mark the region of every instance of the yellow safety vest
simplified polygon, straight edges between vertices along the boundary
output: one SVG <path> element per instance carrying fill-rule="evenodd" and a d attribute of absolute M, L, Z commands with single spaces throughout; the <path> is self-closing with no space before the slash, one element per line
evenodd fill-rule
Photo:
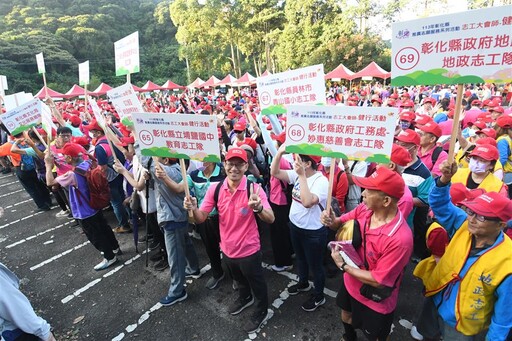
<path fill-rule="evenodd" d="M 505 163 L 505 165 L 503 165 L 504 172 L 508 173 L 511 172 L 512 172 L 512 153 L 508 156 L 508 162 Z M 512 152 L 512 140 L 509 135 L 503 135 L 497 138 L 497 142 L 499 142 L 501 140 L 506 139 L 508 143 L 509 147 L 509 148 Z"/>
<path fill-rule="evenodd" d="M 506 277 L 512 275 L 512 240 L 507 236 L 503 235 L 503 241 L 485 251 L 474 263 L 463 278 L 458 277 L 467 260 L 471 249 L 472 237 L 467 227 L 466 220 L 451 240 L 443 256 L 430 272 L 424 272 L 420 274 L 425 286 L 425 297 L 433 296 L 441 291 L 454 281 L 460 281 L 460 286 L 456 297 L 455 310 L 456 323 L 455 329 L 465 335 L 475 335 L 488 328 L 493 313 L 495 299 L 494 294 L 496 289 Z"/>
<path fill-rule="evenodd" d="M 493 173 L 489 173 L 479 185 L 478 188 L 484 189 L 487 192 L 491 192 L 491 191 L 499 193 L 502 189 L 504 185 L 503 181 L 496 177 Z M 459 168 L 450 181 L 453 183 L 461 183 L 467 186 L 468 179 L 471 172 L 469 168 Z"/>

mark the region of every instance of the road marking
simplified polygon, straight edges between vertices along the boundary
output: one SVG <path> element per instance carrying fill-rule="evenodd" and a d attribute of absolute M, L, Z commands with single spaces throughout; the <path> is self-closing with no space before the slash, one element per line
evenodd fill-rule
<path fill-rule="evenodd" d="M 0 187 L 2 187 L 18 183 L 18 181 L 13 181 L 13 182 L 2 184 L 1 183 Z"/>
<path fill-rule="evenodd" d="M 13 207 L 16 206 L 23 204 L 32 200 L 33 199 L 28 199 L 14 204 L 13 205 L 9 205 L 5 207 L 4 208 L 4 209 L 8 209 Z"/>
<path fill-rule="evenodd" d="M 298 275 L 291 273 L 287 271 L 284 271 L 280 272 L 274 272 L 276 273 L 286 277 L 293 281 L 298 282 L 299 280 Z M 324 294 L 330 297 L 335 298 L 336 298 L 337 294 L 338 293 L 334 291 L 324 287 Z M 271 265 L 262 262 L 262 266 L 266 269 L 271 271 L 273 272 L 275 271 L 271 270 Z M 311 280 L 310 283 L 314 283 Z"/>
<path fill-rule="evenodd" d="M 97 284 L 97 283 L 101 282 L 103 278 L 106 278 L 112 275 L 121 269 L 126 265 L 128 265 L 139 258 L 146 253 L 146 249 L 140 254 L 138 254 L 135 256 L 126 261 L 122 264 L 116 267 L 108 272 L 104 274 L 103 274 L 101 278 L 98 278 L 92 281 L 83 287 L 77 290 L 71 294 L 67 296 L 60 301 L 64 304 L 65 304 L 69 302 L 73 299 L 77 297 L 81 294 Z"/>
<path fill-rule="evenodd" d="M 159 302 L 152 307 L 141 315 L 136 323 L 128 325 L 125 329 L 126 333 L 129 333 L 134 332 L 133 331 L 150 317 L 150 314 L 158 310 L 163 307 Z M 123 339 L 126 335 L 124 332 L 122 332 L 115 337 L 110 340 L 114 341 L 119 341 Z M 211 269 L 211 265 L 208 263 L 202 268 L 200 270 L 201 275 L 202 275 L 206 272 Z M 194 281 L 193 280 L 187 279 L 186 283 L 190 284 Z"/>
<path fill-rule="evenodd" d="M 62 257 L 63 256 L 68 254 L 72 252 L 73 251 L 77 250 L 90 243 L 91 242 L 87 241 L 63 252 L 52 257 L 34 266 L 30 267 L 30 270 L 33 271 Z"/>
<path fill-rule="evenodd" d="M 68 222 L 63 224 L 62 224 L 46 230 L 38 233 L 34 235 L 30 236 L 11 244 L 6 246 L 6 248 L 11 248 L 18 245 L 23 243 L 29 240 L 33 239 L 37 237 L 53 231 L 60 228 L 61 227 L 69 224 L 73 222 Z"/>
<path fill-rule="evenodd" d="M 2 229 L 6 227 L 16 223 L 30 218 L 40 214 L 46 211 L 41 211 L 24 217 L 11 222 L 0 226 L 0 229 Z"/>
<path fill-rule="evenodd" d="M 0 194 L 0 198 L 4 197 L 17 193 L 24 191 L 24 189 L 18 189 L 20 190 L 13 191 L 9 193 L 1 195 Z"/>

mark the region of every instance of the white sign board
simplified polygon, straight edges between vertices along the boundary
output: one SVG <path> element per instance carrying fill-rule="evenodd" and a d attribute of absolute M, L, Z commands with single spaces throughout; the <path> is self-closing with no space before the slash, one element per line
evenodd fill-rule
<path fill-rule="evenodd" d="M 4 99 L 4 104 L 6 111 L 9 111 L 14 109 L 25 103 L 26 103 L 34 99 L 33 95 L 29 93 L 21 92 L 14 94 L 5 96 Z"/>
<path fill-rule="evenodd" d="M 139 45 L 139 36 L 137 31 L 121 39 L 114 43 L 115 55 L 115 70 L 116 76 L 120 76 L 140 72 Z"/>
<path fill-rule="evenodd" d="M 285 113 L 287 105 L 302 104 L 326 104 L 325 88 L 324 71 L 323 64 L 319 64 L 303 68 L 270 75 L 257 78 L 257 83 L 261 113 L 264 115 Z"/>
<path fill-rule="evenodd" d="M 22 132 L 30 129 L 38 124 L 41 120 L 41 114 L 42 110 L 41 101 L 38 99 L 33 99 L 30 101 L 25 103 L 14 109 L 7 112 L 1 116 L 2 122 L 6 127 L 12 135 L 16 135 Z"/>
<path fill-rule="evenodd" d="M 42 128 L 46 131 L 47 135 L 48 136 L 52 136 L 52 129 L 58 130 L 52 119 L 51 109 L 44 103 L 41 103 L 42 108 L 41 117 Z"/>
<path fill-rule="evenodd" d="M 89 101 L 90 104 L 93 112 L 93 114 L 99 126 L 105 131 L 106 127 L 106 122 L 101 110 L 97 104 L 96 100 L 92 98 Z"/>
<path fill-rule="evenodd" d="M 512 34 L 512 5 L 466 11 L 461 13 L 437 16 L 410 21 L 394 23 L 392 27 L 392 79 L 391 84 L 395 86 L 478 83 L 506 83 L 512 81 L 512 52 L 511 48 Z"/>
<path fill-rule="evenodd" d="M 38 69 L 38 73 L 41 74 L 42 74 L 46 73 L 45 66 L 44 57 L 42 52 L 36 55 L 36 60 Z"/>
<path fill-rule="evenodd" d="M 144 112 L 142 105 L 139 100 L 131 84 L 127 83 L 123 85 L 115 88 L 111 90 L 107 91 L 107 95 L 110 100 L 111 101 L 120 117 L 122 123 L 127 126 L 132 126 L 133 124 L 132 114 L 138 112 Z"/>
<path fill-rule="evenodd" d="M 286 150 L 291 153 L 309 155 L 328 156 L 336 158 L 343 158 L 353 160 L 363 160 L 369 162 L 388 163 L 391 152 L 396 124 L 398 120 L 398 108 L 322 106 L 305 105 L 303 106 L 289 106 L 287 114 L 287 127 Z"/>
<path fill-rule="evenodd" d="M 220 162 L 220 152 L 217 128 L 217 121 L 215 116 L 188 114 L 134 113 L 133 117 L 141 154 L 147 156 L 154 156 L 175 158 L 190 159 L 205 162 Z"/>
<path fill-rule="evenodd" d="M 87 62 L 81 63 L 79 65 L 79 85 L 84 86 L 84 85 L 88 85 L 90 80 L 89 69 L 89 61 L 85 61 Z"/>

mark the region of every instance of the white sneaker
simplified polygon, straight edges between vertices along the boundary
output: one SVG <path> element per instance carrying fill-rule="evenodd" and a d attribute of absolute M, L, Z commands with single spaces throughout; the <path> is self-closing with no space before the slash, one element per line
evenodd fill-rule
<path fill-rule="evenodd" d="M 58 218 L 60 218 L 67 217 L 69 215 L 69 211 L 67 210 L 62 210 L 59 212 L 55 214 L 57 215 L 54 215 Z"/>
<path fill-rule="evenodd" d="M 412 326 L 410 333 L 411 337 L 416 340 L 421 341 L 423 340 L 423 336 L 418 332 L 416 326 Z"/>
<path fill-rule="evenodd" d="M 98 271 L 106 269 L 117 262 L 118 260 L 116 256 L 110 260 L 104 259 L 103 260 L 103 261 L 98 264 L 94 267 L 94 270 Z"/>
<path fill-rule="evenodd" d="M 272 264 L 271 269 L 276 272 L 291 271 L 293 269 L 293 265 L 285 266 L 279 266 L 273 265 Z"/>

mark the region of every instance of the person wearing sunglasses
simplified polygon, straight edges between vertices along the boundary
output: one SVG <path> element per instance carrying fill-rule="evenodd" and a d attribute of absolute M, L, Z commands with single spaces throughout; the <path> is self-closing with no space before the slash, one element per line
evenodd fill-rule
<path fill-rule="evenodd" d="M 428 271 L 423 272 L 420 277 L 425 287 L 424 293 L 426 297 L 418 323 L 417 329 L 425 340 L 438 340 L 441 334 L 445 340 L 506 340 L 512 326 L 512 311 L 507 297 L 512 291 L 512 240 L 502 232 L 506 226 L 506 222 L 512 219 L 512 201 L 505 196 L 495 192 L 489 192 L 462 201 L 457 208 L 451 201 L 450 194 L 451 180 L 457 169 L 457 164 L 446 161 L 440 167 L 442 175 L 436 179 L 429 196 L 429 202 L 439 224 L 445 228 L 451 239 L 443 255 L 437 264 Z"/>

